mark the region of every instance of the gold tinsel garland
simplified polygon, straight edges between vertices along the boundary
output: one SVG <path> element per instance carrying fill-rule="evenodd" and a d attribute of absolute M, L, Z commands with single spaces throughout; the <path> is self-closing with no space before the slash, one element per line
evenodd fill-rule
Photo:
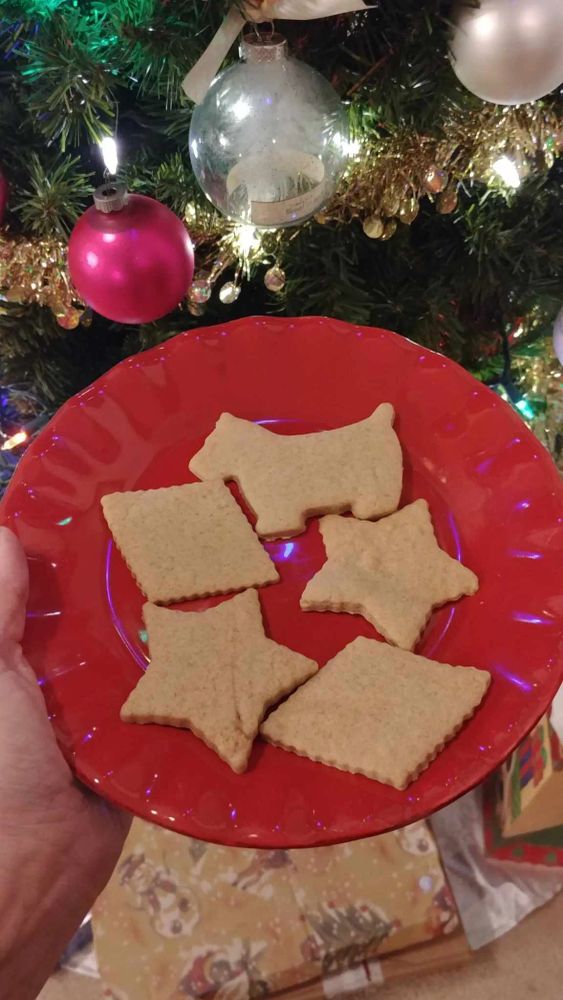
<path fill-rule="evenodd" d="M 512 368 L 519 390 L 524 393 L 529 410 L 519 410 L 530 428 L 551 454 L 559 470 L 563 475 L 563 368 L 555 354 L 552 338 L 547 337 L 538 346 L 534 345 L 534 353 L 513 357 Z"/>
<path fill-rule="evenodd" d="M 499 160 L 507 164 L 518 181 L 532 170 L 547 171 L 563 146 L 563 128 L 557 114 L 542 102 L 516 107 L 485 106 L 468 114 L 451 107 L 436 136 L 422 135 L 407 129 L 392 131 L 382 123 L 368 129 L 366 125 L 352 138 L 350 162 L 335 197 L 315 218 L 318 223 L 334 222 L 344 224 L 359 218 L 368 237 L 385 240 L 392 237 L 400 223 L 409 225 L 416 219 L 423 196 L 435 202 L 437 212 L 450 214 L 457 205 L 459 183 L 478 181 L 507 190 L 506 181 L 498 170 Z M 196 245 L 198 272 L 186 303 L 193 315 L 201 315 L 218 279 L 229 268 L 234 269 L 234 278 L 220 289 L 220 298 L 226 305 L 237 299 L 241 283 L 256 265 L 269 265 L 263 280 L 270 291 L 281 291 L 285 278 L 279 263 L 285 245 L 296 235 L 299 229 L 262 232 L 250 226 L 232 224 L 208 206 L 197 206 L 187 202 L 184 217 Z M 66 246 L 62 240 L 15 236 L 0 231 L 0 294 L 11 301 L 49 306 L 62 326 L 70 329 L 89 316 L 71 286 L 66 267 Z"/>
<path fill-rule="evenodd" d="M 0 291 L 5 300 L 22 304 L 36 304 L 50 308 L 61 326 L 66 329 L 74 329 L 84 317 L 86 308 L 71 285 L 67 270 L 67 246 L 61 239 L 31 238 L 10 235 L 6 230 L 0 234 Z"/>
<path fill-rule="evenodd" d="M 563 143 L 561 121 L 555 112 L 539 103 L 516 107 L 501 107 L 487 105 L 468 115 L 452 109 L 437 136 L 427 136 L 405 129 L 390 134 L 381 129 L 372 135 L 364 134 L 357 137 L 358 154 L 351 162 L 339 190 L 332 201 L 317 217 L 317 221 L 346 223 L 355 218 L 361 218 L 365 233 L 372 238 L 386 239 L 393 235 L 399 222 L 411 224 L 418 214 L 420 200 L 426 196 L 435 201 L 437 211 L 443 214 L 451 213 L 457 206 L 457 188 L 460 183 L 477 181 L 499 187 L 507 186 L 497 171 L 499 160 L 511 164 L 519 182 L 533 169 L 545 171 L 551 167 Z"/>

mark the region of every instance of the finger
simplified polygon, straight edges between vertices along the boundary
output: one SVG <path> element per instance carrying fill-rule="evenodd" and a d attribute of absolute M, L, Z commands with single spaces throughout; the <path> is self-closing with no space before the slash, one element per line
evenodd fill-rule
<path fill-rule="evenodd" d="M 0 644 L 11 641 L 20 642 L 23 635 L 29 584 L 27 561 L 23 550 L 17 538 L 8 528 L 0 526 Z"/>

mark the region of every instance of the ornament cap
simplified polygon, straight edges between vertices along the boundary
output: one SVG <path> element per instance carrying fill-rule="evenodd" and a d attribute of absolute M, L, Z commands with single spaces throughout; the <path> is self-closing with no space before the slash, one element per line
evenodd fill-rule
<path fill-rule="evenodd" d="M 106 214 L 120 211 L 126 206 L 128 199 L 128 192 L 125 184 L 121 183 L 106 182 L 95 190 L 93 196 L 96 209 Z"/>
<path fill-rule="evenodd" d="M 279 62 L 287 58 L 288 52 L 287 40 L 282 34 L 275 32 L 263 33 L 257 31 L 243 35 L 240 47 L 240 55 L 243 60 L 252 64 Z"/>

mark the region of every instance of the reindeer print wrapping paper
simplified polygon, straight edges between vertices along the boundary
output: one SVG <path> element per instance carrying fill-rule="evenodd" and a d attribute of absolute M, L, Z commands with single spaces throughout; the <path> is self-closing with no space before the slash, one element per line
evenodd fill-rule
<path fill-rule="evenodd" d="M 117 869 L 96 907 L 94 921 L 96 947 L 107 1000 L 181 1000 L 210 997 L 226 1000 L 255 1000 L 318 978 L 337 975 L 373 958 L 448 934 L 458 927 L 458 918 L 430 829 L 423 821 L 398 831 L 355 843 L 300 851 L 234 849 L 205 844 L 135 819 Z"/>

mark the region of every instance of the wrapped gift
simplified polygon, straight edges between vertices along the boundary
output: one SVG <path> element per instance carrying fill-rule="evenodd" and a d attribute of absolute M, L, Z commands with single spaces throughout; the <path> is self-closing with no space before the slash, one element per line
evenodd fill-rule
<path fill-rule="evenodd" d="M 500 769 L 500 787 L 498 795 L 498 813 L 502 837 L 514 837 L 563 825 L 563 762 L 559 738 L 549 723 L 548 717 L 544 716 L 535 728 Z"/>
<path fill-rule="evenodd" d="M 97 904 L 94 916 L 94 933 L 101 975 L 106 985 L 106 996 L 120 1000 L 181 1000 L 211 996 L 241 1000 L 307 987 L 330 996 L 379 982 L 388 974 L 393 978 L 414 968 L 436 968 L 436 948 L 427 958 L 404 960 L 410 946 L 424 942 L 443 943 L 443 965 L 464 959 L 468 952 L 459 928 L 458 917 L 431 832 L 425 823 L 364 841 L 332 847 L 294 851 L 233 849 L 205 844 L 135 820 L 113 878 Z"/>
<path fill-rule="evenodd" d="M 559 738 L 546 715 L 508 760 L 486 785 L 483 799 L 484 813 L 485 845 L 488 854 L 502 860 L 550 866 L 563 866 L 563 757 Z"/>
<path fill-rule="evenodd" d="M 490 857 L 505 861 L 549 867 L 563 867 L 563 824 L 516 836 L 507 837 L 503 836 L 500 817 L 503 803 L 503 784 L 498 774 L 484 787 L 483 803 L 485 851 Z"/>

